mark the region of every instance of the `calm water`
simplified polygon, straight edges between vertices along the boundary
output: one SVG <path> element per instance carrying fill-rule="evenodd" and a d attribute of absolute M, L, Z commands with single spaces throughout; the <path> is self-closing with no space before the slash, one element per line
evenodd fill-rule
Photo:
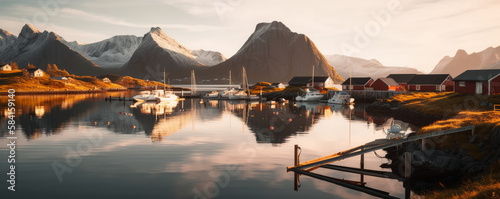
<path fill-rule="evenodd" d="M 293 165 L 293 148 L 296 143 L 303 149 L 301 156 L 302 161 L 333 154 L 386 136 L 381 128 L 389 128 L 390 118 L 373 118 L 364 113 L 364 105 L 356 105 L 353 109 L 311 103 L 276 105 L 228 101 L 204 101 L 187 99 L 178 103 L 149 104 L 135 105 L 131 102 L 104 102 L 105 93 L 84 95 L 20 96 L 16 98 L 17 171 L 16 193 L 7 190 L 8 154 L 7 145 L 6 98 L 0 98 L 1 106 L 0 154 L 1 198 L 201 198 L 205 197 L 230 198 L 371 198 L 371 196 L 305 176 L 300 177 L 301 188 L 294 192 L 294 173 L 286 173 L 286 167 Z M 368 187 L 383 190 L 397 197 L 404 197 L 403 183 L 396 180 L 384 179 L 364 176 Z M 365 157 L 365 169 L 383 170 L 378 166 L 389 161 L 369 152 Z M 358 180 L 361 176 L 342 172 L 326 171 L 316 171 L 339 179 Z M 359 168 L 360 161 L 359 156 L 336 163 L 341 165 Z M 131 96 L 133 93 L 113 93 L 114 96 Z M 384 151 L 377 151 L 378 155 L 385 155 Z"/>

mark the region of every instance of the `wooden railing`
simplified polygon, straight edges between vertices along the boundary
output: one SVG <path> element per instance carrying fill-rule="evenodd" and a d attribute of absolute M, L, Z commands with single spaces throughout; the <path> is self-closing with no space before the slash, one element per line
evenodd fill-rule
<path fill-rule="evenodd" d="M 495 103 L 494 108 L 495 113 L 496 111 L 500 111 L 500 104 L 496 104 Z"/>

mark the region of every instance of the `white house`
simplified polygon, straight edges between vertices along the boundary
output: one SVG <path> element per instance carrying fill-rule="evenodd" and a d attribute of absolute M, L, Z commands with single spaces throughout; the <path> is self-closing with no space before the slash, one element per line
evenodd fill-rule
<path fill-rule="evenodd" d="M 12 69 L 12 67 L 8 64 L 3 64 L 5 65 L 0 65 L 0 71 L 11 71 Z"/>
<path fill-rule="evenodd" d="M 101 80 L 105 83 L 111 83 L 110 79 L 106 77 Z"/>
<path fill-rule="evenodd" d="M 42 70 L 38 68 L 29 68 L 28 71 L 30 77 L 43 77 L 44 75 L 44 74 L 43 70 Z"/>

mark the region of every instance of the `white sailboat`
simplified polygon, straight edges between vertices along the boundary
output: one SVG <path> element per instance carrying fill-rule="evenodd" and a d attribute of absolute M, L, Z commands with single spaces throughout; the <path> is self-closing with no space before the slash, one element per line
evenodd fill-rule
<path fill-rule="evenodd" d="M 315 89 L 308 89 L 304 90 L 305 94 L 304 95 L 300 95 L 296 97 L 296 101 L 301 102 L 311 102 L 318 101 L 324 97 L 324 94 L 321 94 L 319 90 Z"/>
<path fill-rule="evenodd" d="M 348 105 L 353 104 L 354 100 L 354 98 L 351 98 L 349 94 L 346 92 L 336 92 L 328 101 L 328 103 L 335 104 L 339 104 Z"/>
<path fill-rule="evenodd" d="M 149 91 L 142 91 L 137 95 L 133 96 L 134 100 L 139 102 L 150 101 L 174 101 L 178 100 L 178 96 L 174 94 L 174 92 L 170 90 L 167 91 L 164 84 L 164 89 L 162 90 L 155 88 L 155 90 Z M 165 71 L 164 73 L 164 81 L 165 83 Z"/>
<path fill-rule="evenodd" d="M 325 95 L 320 93 L 320 91 L 316 89 L 314 89 L 314 66 L 313 64 L 312 73 L 312 77 L 311 88 L 310 88 L 303 90 L 301 89 L 305 94 L 297 96 L 295 99 L 300 102 L 309 102 L 318 101 L 324 97 Z"/>
<path fill-rule="evenodd" d="M 354 104 L 354 98 L 351 98 L 350 93 L 344 92 L 335 92 L 335 93 L 328 101 L 328 103 L 335 104 L 350 105 Z M 351 65 L 350 68 L 350 81 L 349 90 L 351 90 L 352 81 L 351 72 Z"/>
<path fill-rule="evenodd" d="M 249 90 L 248 79 L 246 75 L 246 71 L 244 66 L 242 69 L 242 78 L 243 90 L 241 90 L 239 91 L 228 95 L 228 99 L 233 100 L 257 100 L 260 98 L 256 95 L 251 95 Z"/>

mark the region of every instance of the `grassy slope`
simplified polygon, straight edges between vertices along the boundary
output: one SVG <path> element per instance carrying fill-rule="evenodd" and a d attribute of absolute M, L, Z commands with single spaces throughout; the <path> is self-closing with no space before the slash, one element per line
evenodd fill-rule
<path fill-rule="evenodd" d="M 55 80 L 48 77 L 25 77 L 21 76 L 0 78 L 0 91 L 6 91 L 9 89 L 14 89 L 17 91 L 47 91 L 51 90 L 54 91 L 77 90 L 93 90 L 94 88 L 107 90 L 110 89 L 122 89 L 130 87 L 134 87 L 155 86 L 161 87 L 164 85 L 162 83 L 150 81 L 146 81 L 129 77 L 123 77 L 118 81 L 114 83 L 107 83 L 103 82 L 99 79 L 93 77 L 87 76 L 80 76 L 70 75 L 67 80 Z"/>
<path fill-rule="evenodd" d="M 399 95 L 387 100 L 387 102 L 398 102 L 401 106 L 428 114 L 442 116 L 448 119 L 441 120 L 434 123 L 421 129 L 417 134 L 423 134 L 472 125 L 476 126 L 475 134 L 477 135 L 477 140 L 482 140 L 491 136 L 491 130 L 496 127 L 500 126 L 500 112 L 493 112 L 491 106 L 481 106 L 481 102 L 488 102 L 494 104 L 500 104 L 500 95 L 486 96 L 479 96 L 450 93 L 408 93 Z M 490 173 L 484 176 L 478 181 L 469 181 L 464 183 L 461 187 L 442 191 L 438 191 L 426 194 L 423 198 L 499 198 L 500 192 L 500 162 L 495 162 L 489 169 Z M 469 133 L 459 133 L 452 136 L 448 136 L 444 142 L 436 143 L 436 148 L 454 149 L 458 145 L 463 149 L 468 151 L 470 156 L 478 160 L 485 158 L 488 155 L 482 153 L 476 144 L 469 144 Z"/>

